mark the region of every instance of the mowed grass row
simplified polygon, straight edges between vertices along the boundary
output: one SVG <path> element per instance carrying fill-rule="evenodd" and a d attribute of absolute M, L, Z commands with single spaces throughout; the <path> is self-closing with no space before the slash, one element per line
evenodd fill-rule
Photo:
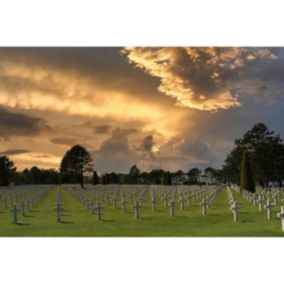
<path fill-rule="evenodd" d="M 0 209 L 0 235 L 3 236 L 203 236 L 207 237 L 214 236 L 284 236 L 284 234 L 281 230 L 280 220 L 276 218 L 276 213 L 280 212 L 280 205 L 275 207 L 272 220 L 266 220 L 266 211 L 258 212 L 258 208 L 253 206 L 244 198 L 240 194 L 233 192 L 241 207 L 239 218 L 239 222 L 234 223 L 228 200 L 227 193 L 225 189 L 220 192 L 214 201 L 206 216 L 202 215 L 202 210 L 199 204 L 186 205 L 185 210 L 181 210 L 177 203 L 176 210 L 176 217 L 169 218 L 169 210 L 162 202 L 157 204 L 157 213 L 151 210 L 150 195 L 144 205 L 140 210 L 141 219 L 135 219 L 133 210 L 131 204 L 127 204 L 127 213 L 122 212 L 119 201 L 118 201 L 116 210 L 111 204 L 102 204 L 104 207 L 101 221 L 96 220 L 96 215 L 92 214 L 69 193 L 66 189 L 62 188 L 62 198 L 64 210 L 62 214 L 62 223 L 56 223 L 56 212 L 53 210 L 55 206 L 55 189 L 52 189 L 43 200 L 24 217 L 19 212 L 18 219 L 21 224 L 17 225 L 11 224 L 11 213 L 2 207 Z"/>

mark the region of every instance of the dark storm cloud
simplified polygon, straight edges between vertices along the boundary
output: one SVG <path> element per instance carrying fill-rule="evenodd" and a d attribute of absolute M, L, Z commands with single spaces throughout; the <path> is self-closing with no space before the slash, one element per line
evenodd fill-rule
<path fill-rule="evenodd" d="M 17 76 L 13 76 L 1 75 L 1 71 L 0 73 L 0 90 L 11 93 L 18 91 L 33 92 L 33 91 L 45 93 L 52 93 L 52 94 L 60 96 L 62 94 L 60 90 L 53 81 L 51 85 L 51 80 L 52 78 L 48 76 L 43 80 L 41 80 L 40 84 L 36 82 L 30 78 L 24 78 Z"/>
<path fill-rule="evenodd" d="M 40 133 L 43 131 L 51 130 L 47 124 L 46 121 L 40 118 L 34 117 L 21 113 L 13 112 L 1 106 L 0 107 L 0 137 L 7 138 L 11 136 L 24 136 L 35 135 Z"/>
<path fill-rule="evenodd" d="M 4 151 L 2 151 L 1 150 L 0 155 L 17 155 L 27 153 L 31 152 L 30 151 L 25 149 L 8 149 Z"/>
<path fill-rule="evenodd" d="M 149 135 L 145 137 L 144 138 L 141 145 L 142 151 L 148 152 L 152 152 L 152 149 L 154 145 L 154 139 L 152 135 Z"/>
<path fill-rule="evenodd" d="M 129 142 L 128 137 L 131 133 L 131 131 L 117 128 L 112 131 L 111 135 L 108 139 L 104 141 L 98 150 L 92 152 L 94 159 L 96 167 L 99 171 L 107 172 L 112 171 L 127 172 L 132 165 L 139 159 L 135 151 L 131 147 Z"/>
<path fill-rule="evenodd" d="M 109 132 L 111 129 L 111 125 L 104 124 L 106 125 L 101 125 L 95 126 L 95 133 L 100 134 L 104 134 L 109 133 Z"/>
<path fill-rule="evenodd" d="M 94 82 L 98 86 L 102 88 L 114 90 L 119 90 L 132 93 L 134 95 L 144 96 L 151 100 L 155 94 L 163 100 L 163 96 L 159 96 L 159 94 L 156 90 L 158 83 L 158 79 L 149 77 L 142 71 L 134 68 L 126 62 L 126 57 L 120 53 L 121 48 L 106 47 L 74 48 L 0 48 L 0 72 L 1 74 L 1 69 L 5 70 L 7 62 L 12 62 L 16 64 L 23 64 L 32 68 L 41 68 L 49 70 L 52 69 L 76 76 L 80 80 L 88 79 Z M 4 85 L 13 89 L 20 86 L 24 89 L 37 88 L 41 87 L 27 80 L 21 81 L 17 78 L 10 78 L 10 83 L 8 82 Z M 58 89 L 54 86 L 45 85 L 42 87 L 48 91 L 50 87 L 58 95 L 62 95 Z M 52 77 L 52 71 L 49 76 Z"/>
<path fill-rule="evenodd" d="M 242 82 L 248 80 L 257 80 L 257 74 L 253 74 L 249 77 L 250 70 L 255 70 L 259 64 L 263 67 L 270 62 L 277 58 L 269 49 L 263 48 L 224 48 L 218 47 L 194 48 L 179 47 L 177 48 L 126 48 L 124 52 L 128 57 L 130 61 L 150 75 L 160 79 L 159 91 L 176 100 L 176 105 L 195 109 L 211 111 L 216 111 L 220 109 L 227 109 L 232 107 L 241 106 L 237 96 L 245 90 L 241 87 Z"/>
<path fill-rule="evenodd" d="M 72 146 L 78 143 L 78 139 L 71 138 L 61 137 L 58 137 L 50 139 L 50 142 L 54 144 L 64 145 L 68 146 Z"/>

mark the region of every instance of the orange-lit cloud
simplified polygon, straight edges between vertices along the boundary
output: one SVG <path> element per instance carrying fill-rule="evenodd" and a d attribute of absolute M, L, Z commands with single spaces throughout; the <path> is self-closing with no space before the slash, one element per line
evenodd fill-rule
<path fill-rule="evenodd" d="M 236 106 L 240 106 L 237 95 L 232 92 L 228 83 L 231 76 L 238 77 L 238 73 L 246 64 L 259 58 L 275 59 L 276 57 L 268 49 L 225 48 L 165 48 L 125 48 L 122 52 L 127 54 L 129 61 L 145 71 L 147 73 L 160 79 L 159 91 L 175 99 L 177 106 L 201 110 L 214 111 L 221 109 L 226 109 Z"/>
<path fill-rule="evenodd" d="M 277 115 L 276 106 L 281 109 L 281 97 L 283 92 L 284 50 L 263 48 L 186 48 L 125 48 L 122 53 L 120 48 L 0 48 L 0 154 L 9 156 L 20 169 L 35 165 L 46 168 L 52 167 L 57 168 L 64 153 L 74 144 L 81 144 L 93 153 L 96 171 L 128 171 L 130 166 L 136 164 L 143 170 L 158 168 L 174 170 L 182 169 L 187 170 L 192 166 L 220 165 L 233 144 L 233 140 L 241 135 L 257 121 L 270 122 L 271 111 Z M 273 99 L 277 100 L 277 106 L 272 104 L 270 110 L 259 108 Z M 282 116 L 278 115 L 277 121 L 283 121 Z"/>

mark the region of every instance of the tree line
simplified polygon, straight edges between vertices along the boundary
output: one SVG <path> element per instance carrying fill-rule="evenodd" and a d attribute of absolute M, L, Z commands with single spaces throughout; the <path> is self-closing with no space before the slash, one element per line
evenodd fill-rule
<path fill-rule="evenodd" d="M 12 160 L 5 156 L 0 157 L 0 185 L 8 185 L 12 182 L 15 184 L 46 184 L 79 183 L 83 188 L 85 183 L 100 184 L 161 184 L 165 185 L 178 184 L 231 183 L 244 186 L 248 181 L 250 185 L 254 187 L 255 182 L 263 187 L 268 187 L 270 183 L 281 187 L 284 179 L 284 145 L 282 139 L 272 131 L 263 123 L 258 123 L 245 133 L 243 137 L 235 140 L 233 149 L 227 156 L 221 169 L 215 169 L 208 166 L 203 172 L 200 168 L 195 167 L 186 172 L 179 170 L 175 172 L 171 172 L 160 169 L 155 169 L 149 172 L 141 171 L 135 164 L 131 167 L 128 173 L 117 173 L 113 172 L 109 173 L 99 174 L 94 170 L 95 165 L 90 153 L 82 145 L 76 145 L 69 149 L 62 158 L 59 170 L 51 169 L 41 169 L 35 166 L 18 172 Z"/>

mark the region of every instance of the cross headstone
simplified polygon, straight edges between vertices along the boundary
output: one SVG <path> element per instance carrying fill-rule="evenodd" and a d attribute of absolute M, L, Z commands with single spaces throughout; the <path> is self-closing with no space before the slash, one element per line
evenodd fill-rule
<path fill-rule="evenodd" d="M 175 204 L 174 200 L 171 200 L 168 205 L 170 209 L 170 217 L 174 217 L 175 215 Z"/>
<path fill-rule="evenodd" d="M 264 198 L 263 200 L 263 196 L 264 195 L 260 194 L 257 200 L 259 212 L 261 212 L 263 207 L 263 202 Z"/>
<path fill-rule="evenodd" d="M 208 204 L 207 200 L 203 198 L 201 203 L 200 204 L 202 207 L 202 211 L 203 215 L 206 215 L 207 213 Z"/>
<path fill-rule="evenodd" d="M 117 208 L 117 198 L 114 194 L 113 199 L 113 208 Z"/>
<path fill-rule="evenodd" d="M 184 210 L 184 204 L 185 200 L 183 195 L 181 195 L 179 200 L 180 204 L 180 209 L 183 210 Z"/>
<path fill-rule="evenodd" d="M 152 196 L 151 200 L 152 208 L 153 211 L 156 211 L 156 200 L 155 196 Z"/>
<path fill-rule="evenodd" d="M 141 218 L 140 217 L 139 210 L 141 207 L 138 201 L 136 201 L 134 206 L 133 204 L 134 211 L 135 217 L 137 219 Z"/>
<path fill-rule="evenodd" d="M 26 203 L 23 199 L 21 202 L 21 204 L 22 216 L 25 216 L 25 211 Z"/>
<path fill-rule="evenodd" d="M 56 211 L 57 217 L 57 222 L 60 223 L 61 221 L 61 212 L 65 210 L 64 209 L 61 205 L 61 203 L 56 203 L 56 207 L 55 207 L 54 211 Z"/>
<path fill-rule="evenodd" d="M 268 197 L 267 202 L 265 206 L 266 211 L 267 209 L 267 219 L 271 219 L 272 213 L 272 209 L 274 206 L 273 202 L 272 204 L 270 198 L 269 199 Z"/>
<path fill-rule="evenodd" d="M 192 199 L 190 194 L 188 194 L 187 198 L 186 198 L 188 202 L 188 206 L 190 206 L 191 202 L 191 198 Z"/>
<path fill-rule="evenodd" d="M 12 211 L 12 224 L 18 224 L 17 217 L 17 212 L 21 211 L 21 210 L 17 208 L 16 203 L 10 211 L 11 213 Z"/>
<path fill-rule="evenodd" d="M 238 220 L 238 212 L 240 208 L 238 205 L 238 203 L 236 200 L 231 207 L 231 209 L 233 212 L 233 218 L 234 222 L 237 222 Z"/>
<path fill-rule="evenodd" d="M 124 212 L 126 212 L 126 203 L 125 196 L 123 195 L 121 200 L 122 210 Z"/>
<path fill-rule="evenodd" d="M 284 230 L 284 206 L 281 206 L 281 212 L 277 214 L 277 217 L 281 219 L 282 229 L 283 232 Z"/>
<path fill-rule="evenodd" d="M 97 220 L 101 220 L 102 211 L 101 213 L 101 211 L 103 208 L 100 203 L 101 202 L 98 202 L 95 208 L 94 208 L 96 213 L 97 219 Z"/>
<path fill-rule="evenodd" d="M 164 198 L 164 205 L 167 206 L 168 204 L 168 198 L 167 194 Z"/>
<path fill-rule="evenodd" d="M 254 193 L 252 196 L 253 206 L 256 206 L 257 200 L 256 196 L 255 195 Z"/>
<path fill-rule="evenodd" d="M 8 201 L 6 196 L 5 195 L 3 199 L 4 207 L 6 210 L 8 207 L 8 202 L 6 201 Z"/>

